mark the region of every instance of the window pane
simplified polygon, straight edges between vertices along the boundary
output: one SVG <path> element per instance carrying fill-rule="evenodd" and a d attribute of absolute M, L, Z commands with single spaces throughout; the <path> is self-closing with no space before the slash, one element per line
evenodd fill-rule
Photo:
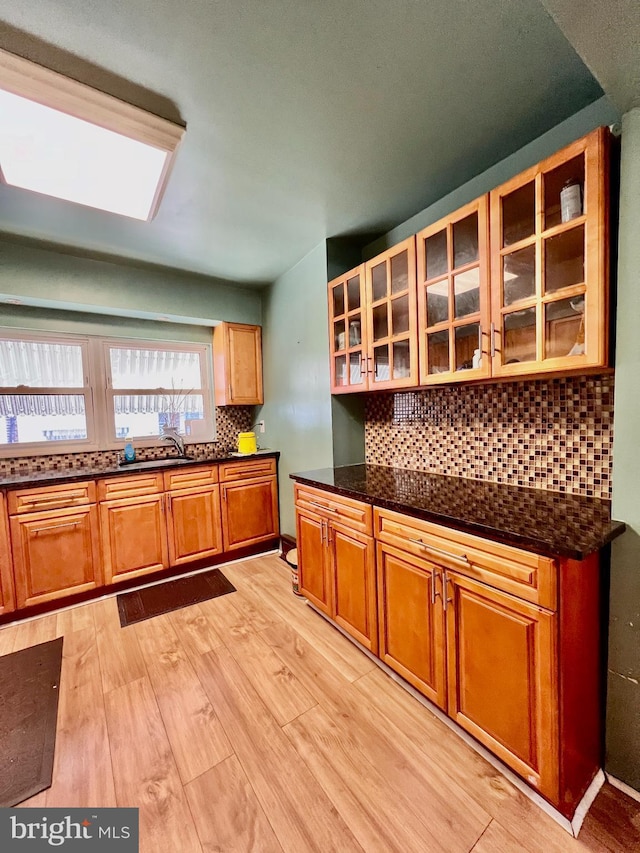
<path fill-rule="evenodd" d="M 479 254 L 478 221 L 478 215 L 476 212 L 463 219 L 453 225 L 453 237 L 454 269 L 464 265 L 478 260 Z"/>
<path fill-rule="evenodd" d="M 382 263 L 372 268 L 372 293 L 373 301 L 379 301 L 387 296 L 387 280 L 386 263 Z"/>
<path fill-rule="evenodd" d="M 585 241 L 584 226 L 578 226 L 546 240 L 544 244 L 545 256 L 545 288 L 548 293 L 583 282 L 585 278 L 584 259 L 584 245 Z"/>
<path fill-rule="evenodd" d="M 504 315 L 504 333 L 503 364 L 532 361 L 536 360 L 536 310 L 534 306 L 523 310 Z"/>
<path fill-rule="evenodd" d="M 503 256 L 503 303 L 505 307 L 527 298 L 534 296 L 536 287 L 535 278 L 535 246 L 530 246 Z"/>
<path fill-rule="evenodd" d="M 428 370 L 429 374 L 438 374 L 450 371 L 449 354 L 449 335 L 448 331 L 441 331 L 427 335 L 428 353 Z"/>
<path fill-rule="evenodd" d="M 145 349 L 118 347 L 110 347 L 109 351 L 112 377 L 112 388 L 117 389 L 153 389 L 162 388 L 187 391 L 201 388 L 200 356 L 198 352 L 154 349 Z"/>
<path fill-rule="evenodd" d="M 448 321 L 449 317 L 449 284 L 448 279 L 427 287 L 427 325 L 432 326 L 438 323 Z"/>
<path fill-rule="evenodd" d="M 455 319 L 480 312 L 480 272 L 479 268 L 475 268 L 454 276 L 454 313 Z"/>
<path fill-rule="evenodd" d="M 446 274 L 448 270 L 447 247 L 447 233 L 445 229 L 433 235 L 425 240 L 425 248 L 426 276 L 427 280 Z"/>
<path fill-rule="evenodd" d="M 403 252 L 391 258 L 391 290 L 392 294 L 404 292 L 408 289 L 408 251 Z"/>
<path fill-rule="evenodd" d="M 80 440 L 88 438 L 84 396 L 80 395 L 0 395 L 0 444 L 10 444 Z"/>
<path fill-rule="evenodd" d="M 175 428 L 182 434 L 188 436 L 200 435 L 203 424 L 197 423 L 204 420 L 204 397 L 199 394 L 134 394 L 113 396 L 117 438 L 149 437 L 161 435 L 165 426 Z"/>
<path fill-rule="evenodd" d="M 82 347 L 78 344 L 69 344 L 54 342 L 22 340 L 0 340 L 0 386 L 8 387 L 23 385 L 34 388 L 82 388 L 84 384 L 84 374 L 82 360 Z"/>
<path fill-rule="evenodd" d="M 502 201 L 503 233 L 503 247 L 508 246 L 528 237 L 535 233 L 535 184 L 531 182 L 505 196 Z"/>

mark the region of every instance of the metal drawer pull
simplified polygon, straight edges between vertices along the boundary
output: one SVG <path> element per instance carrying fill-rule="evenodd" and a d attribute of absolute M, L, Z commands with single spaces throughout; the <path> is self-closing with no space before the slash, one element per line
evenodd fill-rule
<path fill-rule="evenodd" d="M 466 555 L 456 555 L 442 549 L 426 544 L 420 539 L 410 538 L 408 541 L 420 546 L 429 552 L 443 556 L 450 560 L 464 563 L 466 565 L 470 565 L 470 562 Z"/>
<path fill-rule="evenodd" d="M 434 605 L 436 604 L 436 597 L 441 594 L 437 591 L 436 587 L 436 583 L 439 573 L 437 570 L 434 570 L 431 576 L 431 604 Z"/>
<path fill-rule="evenodd" d="M 58 530 L 65 528 L 74 527 L 78 526 L 81 523 L 78 521 L 74 521 L 76 522 L 61 524 L 63 525 L 55 525 L 44 527 L 36 528 L 32 528 L 33 532 L 37 534 L 43 532 Z"/>
<path fill-rule="evenodd" d="M 338 510 L 329 507 L 316 501 L 310 500 L 310 505 L 317 507 L 326 511 L 332 513 L 339 515 L 340 514 Z"/>

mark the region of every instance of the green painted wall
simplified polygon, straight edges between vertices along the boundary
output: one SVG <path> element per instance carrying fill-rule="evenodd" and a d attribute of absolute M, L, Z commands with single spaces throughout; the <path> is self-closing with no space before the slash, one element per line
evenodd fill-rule
<path fill-rule="evenodd" d="M 167 340 L 201 344 L 211 344 L 212 331 L 210 327 L 162 322 L 156 322 L 131 318 L 35 307 L 8 305 L 0 305 L 0 327 L 7 327 L 35 331 L 130 338 L 149 340 Z"/>
<path fill-rule="evenodd" d="M 607 99 L 603 97 L 559 124 L 546 133 L 464 184 L 435 203 L 404 222 L 367 246 L 364 252 L 364 258 L 369 259 L 489 191 L 573 141 L 598 126 L 613 124 L 619 120 L 619 114 Z"/>
<path fill-rule="evenodd" d="M 638 394 L 638 378 L 640 374 L 640 288 L 637 280 L 640 267 L 640 242 L 637 237 L 640 218 L 640 108 L 624 115 L 622 125 L 621 174 L 616 333 L 616 360 L 613 468 L 613 516 L 628 523 L 628 531 L 612 544 L 607 716 L 607 770 L 613 775 L 640 791 L 640 451 L 640 398 Z"/>
<path fill-rule="evenodd" d="M 281 451 L 279 468 L 281 529 L 284 534 L 295 535 L 295 520 L 293 504 L 293 482 L 289 478 L 290 472 L 333 466 L 332 415 L 328 363 L 327 305 L 326 301 L 327 261 L 324 240 L 296 265 L 276 280 L 264 294 L 263 309 L 263 359 L 265 386 L 265 403 L 255 419 L 265 418 L 266 434 L 260 437 L 261 444 Z"/>
<path fill-rule="evenodd" d="M 39 307 L 153 319 L 159 314 L 169 317 L 172 321 L 205 326 L 221 320 L 261 324 L 261 296 L 259 291 L 235 286 L 221 280 L 158 267 L 135 265 L 88 257 L 36 246 L 24 242 L 11 242 L 0 239 L 0 300 L 15 298 Z"/>

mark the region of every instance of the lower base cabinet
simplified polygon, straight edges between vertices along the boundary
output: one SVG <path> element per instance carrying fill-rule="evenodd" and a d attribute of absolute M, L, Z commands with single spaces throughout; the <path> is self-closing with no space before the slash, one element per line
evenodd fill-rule
<path fill-rule="evenodd" d="M 106 583 L 137 577 L 167 568 L 169 564 L 165 519 L 165 503 L 164 494 L 143 497 L 135 497 L 112 501 L 106 501 L 100 504 L 101 549 Z"/>
<path fill-rule="evenodd" d="M 557 631 L 557 616 L 533 605 L 447 570 L 442 573 L 442 582 L 446 590 L 446 610 L 448 681 L 448 714 L 460 725 L 551 800 L 558 802 L 559 768 L 557 750 L 558 735 L 557 654 L 555 639 Z"/>
<path fill-rule="evenodd" d="M 350 528 L 346 522 L 347 498 L 296 484 L 297 527 L 300 588 L 306 597 L 522 777 L 566 816 L 570 818 L 602 763 L 601 742 L 600 598 L 598 554 L 579 561 L 562 558 L 555 560 L 382 509 L 374 508 L 375 562 L 366 542 L 372 538 Z M 378 646 L 367 617 L 368 605 L 377 598 Z M 352 500 L 351 511 L 364 513 L 366 506 Z M 351 524 L 366 526 L 363 514 Z"/>
<path fill-rule="evenodd" d="M 432 564 L 412 558 L 408 559 L 400 550 L 379 543 L 377 551 L 378 605 L 379 619 L 379 655 L 381 660 L 397 672 L 414 687 L 442 709 L 446 709 L 447 697 L 444 616 L 440 591 L 437 584 L 438 572 Z"/>
<path fill-rule="evenodd" d="M 74 508 L 12 516 L 10 520 L 17 608 L 45 603 L 65 596 L 89 591 L 103 585 L 99 559 L 97 511 L 95 504 Z"/>
<path fill-rule="evenodd" d="M 276 538 L 279 534 L 278 495 L 275 459 L 270 458 L 254 458 L 250 461 L 220 464 L 220 473 L 223 541 L 225 551 L 232 551 Z"/>
<path fill-rule="evenodd" d="M 7 613 L 12 612 L 15 608 L 15 600 L 14 581 L 10 548 L 10 542 L 8 522 L 6 510 L 6 503 L 4 495 L 0 492 L 0 616 Z"/>
<path fill-rule="evenodd" d="M 374 540 L 371 534 L 371 508 L 359 502 L 335 496 L 318 496 L 313 489 L 297 490 L 297 539 L 300 592 L 370 651 L 377 653 L 378 643 Z"/>
<path fill-rule="evenodd" d="M 220 554 L 223 549 L 220 515 L 220 498 L 218 485 L 203 490 L 197 489 L 170 493 L 168 497 L 168 536 L 169 560 L 171 565 L 180 565 Z"/>

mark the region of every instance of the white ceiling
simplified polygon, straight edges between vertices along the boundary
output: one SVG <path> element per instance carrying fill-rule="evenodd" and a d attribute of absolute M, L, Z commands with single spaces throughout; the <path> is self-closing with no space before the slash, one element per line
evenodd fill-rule
<path fill-rule="evenodd" d="M 272 281 L 327 236 L 388 230 L 602 95 L 602 89 L 538 0 L 314 0 L 0 0 L 0 46 L 188 125 L 161 209 L 152 223 L 140 223 L 8 187 L 0 186 L 0 232 L 164 265 L 251 284 Z"/>

